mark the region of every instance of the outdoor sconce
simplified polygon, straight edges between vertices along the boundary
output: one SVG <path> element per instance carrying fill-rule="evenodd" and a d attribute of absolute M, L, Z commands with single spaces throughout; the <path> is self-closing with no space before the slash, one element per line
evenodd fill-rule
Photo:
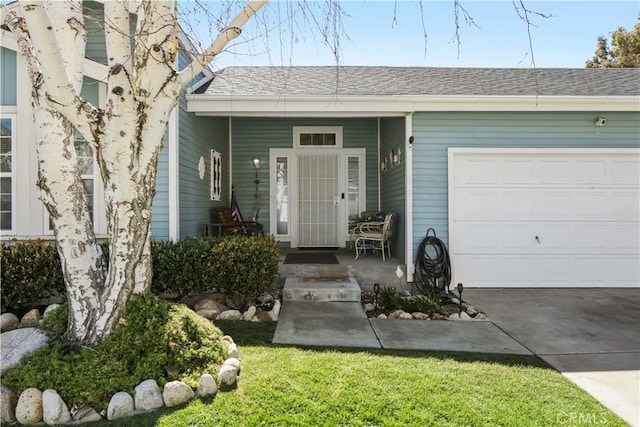
<path fill-rule="evenodd" d="M 457 290 L 459 294 L 459 314 L 461 314 L 462 310 L 462 299 L 463 285 L 462 283 L 458 283 L 457 286 Z"/>
<path fill-rule="evenodd" d="M 259 183 L 258 174 L 258 170 L 260 167 L 260 160 L 258 157 L 254 157 L 252 160 L 255 168 L 255 175 L 256 193 L 257 191 L 257 187 Z"/>
<path fill-rule="evenodd" d="M 595 126 L 600 127 L 601 127 L 605 126 L 607 119 L 602 117 L 598 117 L 598 118 L 595 122 Z"/>
<path fill-rule="evenodd" d="M 387 162 L 386 158 L 383 158 L 380 164 L 380 171 L 383 172 L 383 173 L 387 171 Z"/>

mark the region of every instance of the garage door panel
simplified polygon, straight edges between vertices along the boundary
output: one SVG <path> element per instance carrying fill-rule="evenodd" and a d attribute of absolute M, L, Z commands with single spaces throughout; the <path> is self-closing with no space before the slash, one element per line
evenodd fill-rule
<path fill-rule="evenodd" d="M 498 190 L 482 190 L 470 189 L 467 191 L 458 193 L 455 197 L 457 197 L 455 204 L 460 207 L 457 213 L 457 219 L 462 220 L 489 219 L 495 219 L 500 213 L 500 206 L 498 205 L 500 197 Z"/>
<path fill-rule="evenodd" d="M 503 162 L 498 162 L 499 183 L 506 185 L 511 185 L 515 184 L 527 186 L 528 185 L 535 185 L 536 181 L 535 165 L 533 161 L 524 159 L 520 159 L 516 160 L 506 160 Z"/>
<path fill-rule="evenodd" d="M 464 186 L 470 183 L 477 186 L 484 186 L 492 184 L 494 185 L 498 184 L 496 161 L 486 158 L 488 159 L 463 159 L 460 168 L 460 173 L 455 176 L 455 186 Z"/>
<path fill-rule="evenodd" d="M 545 191 L 537 190 L 535 197 L 536 199 L 535 210 L 527 219 L 537 218 L 544 220 L 570 220 L 573 209 L 573 204 L 571 191 L 566 191 L 554 189 Z"/>
<path fill-rule="evenodd" d="M 640 181 L 640 161 L 626 159 L 624 160 L 611 161 L 611 184 L 614 186 L 637 186 Z"/>
<path fill-rule="evenodd" d="M 498 272 L 499 272 L 499 258 L 492 256 L 461 256 L 452 266 L 452 285 L 461 282 L 469 285 L 473 279 L 473 286 L 495 287 L 504 286 L 500 284 Z"/>
<path fill-rule="evenodd" d="M 574 265 L 575 278 L 577 285 L 596 287 L 601 286 L 606 287 L 608 283 L 608 279 L 609 274 L 608 267 L 602 257 L 576 257 Z"/>
<path fill-rule="evenodd" d="M 640 262 L 637 257 L 621 256 L 610 256 L 608 257 L 577 257 L 575 264 L 576 280 L 577 284 L 582 286 L 603 287 L 629 287 L 637 286 L 640 281 Z"/>
<path fill-rule="evenodd" d="M 500 268 L 501 282 L 521 286 L 535 286 L 534 284 L 538 271 L 536 263 L 532 262 L 530 256 L 524 256 L 520 257 L 514 256 L 506 256 L 501 258 L 499 265 Z"/>
<path fill-rule="evenodd" d="M 454 279 L 470 286 L 494 286 L 498 287 L 547 286 L 640 286 L 640 151 L 636 150 L 513 150 L 460 150 L 450 157 L 451 177 L 449 190 L 450 246 Z M 462 164 L 465 168 L 460 179 L 457 175 Z"/>
<path fill-rule="evenodd" d="M 599 240 L 604 242 L 607 249 L 611 252 L 620 254 L 621 253 L 625 253 L 631 255 L 636 255 L 640 256 L 640 225 L 637 223 L 613 224 L 609 225 L 607 233 L 599 236 Z"/>
<path fill-rule="evenodd" d="M 579 185 L 596 185 L 603 186 L 608 183 L 607 174 L 607 161 L 602 159 L 592 159 L 588 160 L 578 159 L 573 163 L 574 173 L 574 182 Z"/>
<path fill-rule="evenodd" d="M 492 254 L 499 250 L 501 246 L 500 240 L 501 236 L 500 228 L 498 223 L 482 223 L 475 222 L 471 223 L 465 223 L 461 225 L 460 231 L 454 238 L 456 239 L 455 246 L 460 248 L 461 253 L 485 253 Z"/>
<path fill-rule="evenodd" d="M 571 181 L 571 169 L 569 163 L 565 160 L 559 160 L 543 159 L 539 161 L 539 183 L 542 185 L 547 187 L 552 186 L 567 186 Z"/>
<path fill-rule="evenodd" d="M 640 204 L 638 201 L 638 190 L 628 189 L 623 190 L 613 190 L 608 193 L 608 199 L 607 201 L 608 207 L 607 211 L 609 219 L 621 221 L 637 221 L 640 216 Z"/>
<path fill-rule="evenodd" d="M 502 201 L 501 206 L 496 206 L 501 209 L 502 216 L 499 211 L 495 217 L 502 220 L 510 220 L 531 218 L 532 214 L 536 210 L 535 192 L 530 189 L 526 189 L 522 190 L 508 190 L 498 193 Z"/>
<path fill-rule="evenodd" d="M 638 286 L 640 283 L 640 260 L 636 257 L 620 256 L 609 260 L 608 265 L 609 278 L 613 286 Z"/>

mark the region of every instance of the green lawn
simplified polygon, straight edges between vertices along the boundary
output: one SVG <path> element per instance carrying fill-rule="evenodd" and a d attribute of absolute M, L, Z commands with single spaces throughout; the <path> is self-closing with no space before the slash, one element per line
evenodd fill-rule
<path fill-rule="evenodd" d="M 254 425 L 311 426 L 533 426 L 571 425 L 570 418 L 595 421 L 608 426 L 625 426 L 624 422 L 568 380 L 533 357 L 382 351 L 349 351 L 271 346 L 270 341 L 276 325 L 239 322 L 215 322 L 223 331 L 233 336 L 239 346 L 243 366 L 237 388 L 219 392 L 213 399 L 195 401 L 176 409 L 165 408 L 159 411 L 109 423 L 93 424 L 100 426 L 250 426 Z"/>

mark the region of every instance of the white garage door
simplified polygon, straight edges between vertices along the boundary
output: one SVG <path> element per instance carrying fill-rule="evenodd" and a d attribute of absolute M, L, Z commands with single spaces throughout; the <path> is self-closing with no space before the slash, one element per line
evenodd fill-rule
<path fill-rule="evenodd" d="M 640 150 L 630 149 L 605 150 L 533 149 L 481 149 L 449 148 L 449 242 L 454 284 L 460 282 L 472 287 L 636 287 L 640 284 Z"/>

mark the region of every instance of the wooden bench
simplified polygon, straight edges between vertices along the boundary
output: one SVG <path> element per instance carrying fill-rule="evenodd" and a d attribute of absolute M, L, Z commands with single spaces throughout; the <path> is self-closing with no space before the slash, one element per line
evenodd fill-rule
<path fill-rule="evenodd" d="M 236 222 L 229 208 L 221 207 L 211 208 L 210 219 L 211 223 L 203 225 L 203 236 L 218 236 L 238 234 L 249 235 L 263 235 L 263 228 L 260 223 L 253 221 Z"/>

